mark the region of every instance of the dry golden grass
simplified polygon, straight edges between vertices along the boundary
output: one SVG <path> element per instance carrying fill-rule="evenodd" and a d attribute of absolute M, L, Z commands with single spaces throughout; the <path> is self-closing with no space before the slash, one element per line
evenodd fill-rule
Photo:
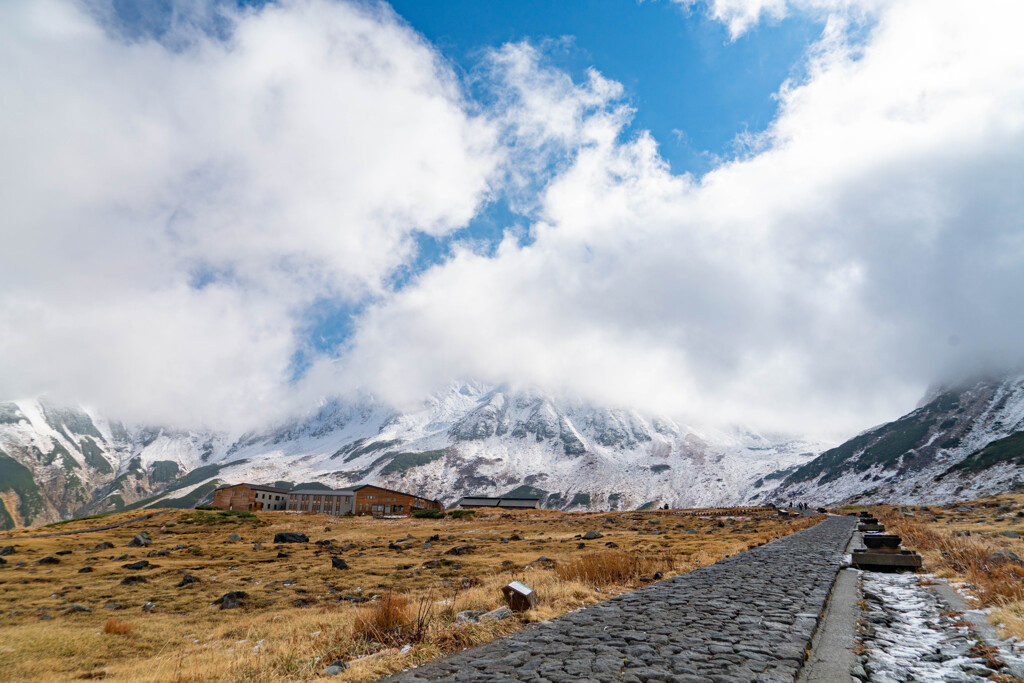
<path fill-rule="evenodd" d="M 563 567 L 585 566 L 591 555 L 608 553 L 607 542 L 614 542 L 621 553 L 636 558 L 644 574 L 659 570 L 671 577 L 811 525 L 814 520 L 708 519 L 675 516 L 671 513 L 564 513 L 549 511 L 482 514 L 461 520 L 386 520 L 266 513 L 250 518 L 176 510 L 137 524 L 107 531 L 52 538 L 25 539 L 30 530 L 7 534 L 0 544 L 16 546 L 0 573 L 0 653 L 4 660 L 0 681 L 54 681 L 93 677 L 130 681 L 270 681 L 314 679 L 330 663 L 341 658 L 350 665 L 342 680 L 368 681 L 456 650 L 506 635 L 530 622 L 547 619 L 641 586 L 639 570 L 574 578 Z M 490 610 L 503 605 L 500 588 L 513 578 L 524 581 L 538 592 L 539 607 L 515 619 L 485 623 L 455 624 L 455 615 L 464 610 Z M 283 530 L 307 533 L 311 543 L 283 545 L 281 559 L 272 537 Z M 241 609 L 220 610 L 213 601 L 230 590 L 248 593 Z M 126 548 L 127 543 L 138 531 L 147 531 L 155 541 L 150 549 Z M 453 546 L 475 544 L 473 552 L 456 556 L 444 554 Z M 329 561 L 333 553 L 345 558 L 351 569 L 334 570 Z M 155 566 L 139 571 L 125 570 L 122 565 L 144 559 Z M 92 527 L 97 521 L 82 521 L 54 528 L 60 531 Z M 580 537 L 589 529 L 601 530 L 603 538 L 585 543 Z M 200 579 L 199 583 L 178 587 L 185 572 Z M 129 574 L 145 577 L 145 583 L 121 584 Z M 72 602 L 93 609 L 91 613 L 67 611 Z M 139 515 L 126 513 L 98 521 L 108 523 Z M 59 565 L 36 564 L 45 556 L 57 556 Z M 244 542 L 227 542 L 230 533 L 239 532 Z M 107 602 L 120 603 L 121 611 L 103 609 Z M 332 539 L 333 549 L 313 542 Z M 158 549 L 170 551 L 164 556 L 147 556 Z M 104 540 L 114 548 L 94 550 Z M 542 554 L 555 562 L 536 562 Z"/>
<path fill-rule="evenodd" d="M 1007 551 L 1024 558 L 1024 538 L 1008 538 L 1003 532 L 1017 532 L 1024 535 L 1024 494 L 1005 494 L 972 501 L 964 501 L 951 506 L 925 506 L 926 509 L 914 508 L 909 515 L 900 512 L 900 507 L 881 507 L 873 509 L 888 531 L 900 535 L 905 546 L 921 553 L 927 570 L 952 581 L 967 584 L 968 591 L 980 607 L 992 608 L 989 620 L 1001 625 L 1005 634 L 1024 638 L 1024 566 L 1011 561 L 996 559 L 996 552 Z"/>
<path fill-rule="evenodd" d="M 659 571 L 670 570 L 675 566 L 675 559 L 670 554 L 659 557 L 642 557 L 615 550 L 607 550 L 586 555 L 564 564 L 555 567 L 555 573 L 561 580 L 578 582 L 597 587 L 625 584 L 636 581 L 644 574 L 650 576 Z"/>

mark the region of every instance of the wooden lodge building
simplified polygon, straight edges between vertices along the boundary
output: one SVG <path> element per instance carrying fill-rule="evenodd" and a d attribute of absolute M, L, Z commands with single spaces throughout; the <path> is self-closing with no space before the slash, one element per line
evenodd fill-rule
<path fill-rule="evenodd" d="M 309 489 L 291 490 L 245 483 L 220 488 L 215 491 L 213 506 L 222 509 L 255 511 L 260 510 L 279 510 L 339 516 L 350 515 L 370 515 L 374 516 L 409 515 L 416 510 L 434 509 L 443 510 L 444 506 L 438 501 L 373 485 L 367 484 L 344 490 Z"/>
<path fill-rule="evenodd" d="M 217 488 L 214 494 L 213 507 L 225 510 L 257 511 L 262 510 L 285 510 L 288 502 L 289 489 L 245 483 Z"/>

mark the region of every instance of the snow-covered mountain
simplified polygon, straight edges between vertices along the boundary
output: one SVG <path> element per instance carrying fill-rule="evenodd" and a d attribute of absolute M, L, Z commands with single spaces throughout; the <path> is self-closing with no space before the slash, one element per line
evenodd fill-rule
<path fill-rule="evenodd" d="M 1024 373 L 1004 378 L 988 379 L 932 391 L 915 410 L 893 422 L 866 431 L 793 471 L 775 473 L 761 482 L 760 488 L 776 499 L 798 499 L 813 503 L 850 502 L 939 502 L 987 495 L 1024 487 Z"/>
<path fill-rule="evenodd" d="M 674 506 L 720 505 L 761 497 L 753 485 L 763 477 L 807 463 L 824 445 L 742 430 L 707 430 L 631 410 L 603 408 L 533 392 L 518 392 L 476 383 L 461 383 L 428 398 L 418 410 L 400 413 L 376 401 L 327 401 L 315 415 L 268 431 L 235 437 L 223 433 L 178 431 L 166 428 L 128 426 L 82 408 L 61 407 L 37 400 L 0 403 L 0 527 L 47 522 L 83 514 L 159 504 L 191 507 L 223 482 L 287 482 L 341 487 L 370 482 L 425 494 L 450 504 L 466 493 L 497 494 L 528 490 L 544 497 L 544 506 L 570 509 L 631 508 L 669 503 Z"/>

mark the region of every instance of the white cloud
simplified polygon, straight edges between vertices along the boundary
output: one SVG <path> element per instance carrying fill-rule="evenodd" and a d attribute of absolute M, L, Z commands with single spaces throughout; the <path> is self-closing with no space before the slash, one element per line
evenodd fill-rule
<path fill-rule="evenodd" d="M 1016 2 L 993 3 L 985 13 L 965 12 L 960 2 L 917 1 L 887 5 L 860 50 L 853 50 L 833 31 L 817 47 L 807 82 L 782 91 L 780 115 L 764 136 L 760 153 L 722 165 L 699 180 L 671 175 L 648 135 L 623 142 L 614 89 L 592 116 L 574 122 L 577 131 L 593 127 L 570 166 L 547 187 L 529 247 L 508 239 L 493 259 L 466 250 L 366 316 L 350 357 L 355 376 L 399 399 L 411 397 L 453 375 L 536 384 L 596 399 L 689 415 L 695 419 L 838 436 L 899 414 L 934 380 L 1020 362 L 1024 303 L 1024 197 L 1024 54 L 1015 48 L 1023 8 Z M 574 96 L 593 104 L 586 87 L 560 93 L 551 110 L 575 110 Z M 520 78 L 527 83 L 550 78 L 536 63 Z"/>
<path fill-rule="evenodd" d="M 5 208 L 0 273 L 0 384 L 13 396 L 50 391 L 62 396 L 98 401 L 115 412 L 148 418 L 235 421 L 278 411 L 287 392 L 296 316 L 318 295 L 353 300 L 386 292 L 385 279 L 412 256 L 412 232 L 441 235 L 465 225 L 488 195 L 499 156 L 492 125 L 469 113 L 457 79 L 436 52 L 385 7 L 300 0 L 220 16 L 231 36 L 220 41 L 183 19 L 163 44 L 147 37 L 128 41 L 103 24 L 76 3 L 35 0 L 0 6 L 0 91 L 4 102 L 0 135 L 0 201 Z M 208 288 L 189 286 L 212 279 Z"/>
<path fill-rule="evenodd" d="M 820 12 L 828 28 L 810 53 L 807 79 L 780 90 L 780 112 L 768 130 L 746 141 L 745 154 L 698 178 L 671 174 L 650 134 L 626 135 L 631 112 L 618 85 L 592 70 L 582 84 L 544 63 L 542 48 L 514 44 L 494 50 L 482 73 L 497 95 L 489 106 L 464 102 L 456 79 L 431 48 L 386 11 L 324 2 L 295 2 L 230 16 L 234 36 L 225 43 L 180 27 L 172 50 L 151 41 L 120 41 L 67 5 L 41 1 L 0 6 L 0 62 L 16 66 L 0 72 L 4 122 L 0 135 L 0 198 L 8 212 L 0 255 L 0 384 L 16 395 L 51 390 L 152 420 L 258 422 L 327 394 L 365 388 L 396 402 L 414 401 L 455 377 L 510 382 L 712 422 L 837 437 L 899 414 L 935 379 L 1022 362 L 1024 296 L 1024 54 L 1015 47 L 1023 6 L 1007 0 L 971 12 L 952 0 L 712 2 L 709 11 L 737 36 L 758 21 L 796 11 Z M 445 234 L 469 221 L 488 198 L 503 191 L 537 219 L 527 240 L 511 233 L 492 256 L 467 245 L 396 293 L 383 284 L 409 258 L 412 231 Z M 319 358 L 303 383 L 288 383 L 288 360 L 299 345 L 296 317 L 312 299 L 375 297 L 339 359 Z M 867 15 L 870 28 L 852 47 L 847 27 Z"/>

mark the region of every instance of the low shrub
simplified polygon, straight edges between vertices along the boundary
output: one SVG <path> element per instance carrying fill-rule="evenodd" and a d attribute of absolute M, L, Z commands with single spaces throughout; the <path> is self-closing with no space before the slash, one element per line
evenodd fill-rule
<path fill-rule="evenodd" d="M 422 510 L 416 510 L 412 511 L 411 516 L 415 518 L 438 519 L 442 519 L 445 515 L 443 511 L 434 509 L 426 509 Z"/>
<path fill-rule="evenodd" d="M 464 510 L 460 509 L 458 510 L 453 510 L 448 513 L 452 518 L 457 519 L 471 517 L 475 515 L 475 510 Z"/>

